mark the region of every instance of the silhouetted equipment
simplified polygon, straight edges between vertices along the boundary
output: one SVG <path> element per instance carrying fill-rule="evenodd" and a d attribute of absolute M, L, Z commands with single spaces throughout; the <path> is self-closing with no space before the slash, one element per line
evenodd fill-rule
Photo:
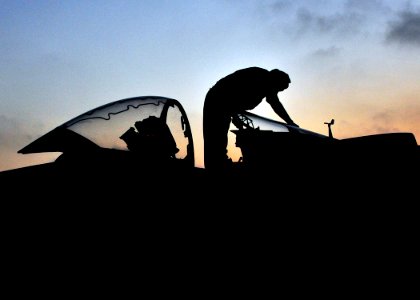
<path fill-rule="evenodd" d="M 335 174 L 334 183 L 341 184 L 340 180 L 354 180 L 353 176 L 357 176 L 359 181 L 364 179 L 367 185 L 374 178 L 380 178 L 386 183 L 392 178 L 400 181 L 408 177 L 407 170 L 416 168 L 420 164 L 419 147 L 412 133 L 394 133 L 378 134 L 341 139 L 334 138 L 331 132 L 328 136 L 255 115 L 249 112 L 244 113 L 254 124 L 246 129 L 231 130 L 236 134 L 236 146 L 240 148 L 242 155 L 241 170 L 248 170 L 252 174 L 275 174 L 279 180 L 293 175 L 310 182 L 319 176 L 324 175 Z M 334 123 L 334 120 L 326 124 L 330 126 Z M 399 178 L 395 179 L 394 174 L 398 174 Z"/>
<path fill-rule="evenodd" d="M 254 128 L 253 125 L 252 120 L 244 114 L 237 114 L 232 116 L 232 123 L 239 129 L 247 129 Z"/>
<path fill-rule="evenodd" d="M 332 138 L 333 138 L 333 136 L 332 132 L 331 127 L 334 123 L 334 119 L 330 119 L 332 120 L 329 122 L 325 122 L 323 123 L 328 125 L 328 129 L 329 137 Z"/>
<path fill-rule="evenodd" d="M 162 120 L 154 116 L 151 116 L 141 121 L 138 121 L 134 124 L 137 131 L 131 126 L 120 138 L 125 141 L 129 150 L 133 151 L 145 156 L 146 158 L 161 159 L 175 158 L 175 154 L 180 150 L 176 147 L 176 143 L 167 124 Z"/>

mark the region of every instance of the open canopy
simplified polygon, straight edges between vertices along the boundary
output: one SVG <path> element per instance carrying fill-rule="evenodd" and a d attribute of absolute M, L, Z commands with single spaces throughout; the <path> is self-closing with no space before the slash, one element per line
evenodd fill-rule
<path fill-rule="evenodd" d="M 79 153 L 95 149 L 111 149 L 125 151 L 139 150 L 133 143 L 140 140 L 140 127 L 144 131 L 151 128 L 150 124 L 160 124 L 161 130 L 170 141 L 175 158 L 194 161 L 194 153 L 193 142 L 190 125 L 186 114 L 182 106 L 177 100 L 159 96 L 142 96 L 115 101 L 88 111 L 62 124 L 18 151 L 21 154 L 47 152 L 75 152 Z M 158 145 L 155 137 L 154 143 Z"/>

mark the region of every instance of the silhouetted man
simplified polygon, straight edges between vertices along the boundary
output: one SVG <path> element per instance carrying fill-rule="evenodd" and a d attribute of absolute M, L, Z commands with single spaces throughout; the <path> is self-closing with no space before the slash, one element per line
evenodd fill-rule
<path fill-rule="evenodd" d="M 291 125 L 297 126 L 290 117 L 277 97 L 277 93 L 288 88 L 291 81 L 287 73 L 276 69 L 269 71 L 265 69 L 257 67 L 252 67 L 239 70 L 219 80 L 208 92 L 205 99 L 203 114 L 204 157 L 206 169 L 213 170 L 220 170 L 225 168 L 230 162 L 227 156 L 228 132 L 232 117 L 247 110 L 251 110 L 261 103 L 264 98 L 271 106 L 278 116 Z"/>

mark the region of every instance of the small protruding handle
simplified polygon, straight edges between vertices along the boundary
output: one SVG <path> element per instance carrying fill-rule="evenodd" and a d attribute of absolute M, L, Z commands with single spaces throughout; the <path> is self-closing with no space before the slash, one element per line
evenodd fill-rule
<path fill-rule="evenodd" d="M 325 122 L 323 123 L 328 125 L 328 127 L 329 137 L 332 138 L 333 138 L 333 136 L 332 132 L 331 127 L 334 123 L 335 122 L 334 119 L 330 119 L 332 120 L 329 122 Z"/>

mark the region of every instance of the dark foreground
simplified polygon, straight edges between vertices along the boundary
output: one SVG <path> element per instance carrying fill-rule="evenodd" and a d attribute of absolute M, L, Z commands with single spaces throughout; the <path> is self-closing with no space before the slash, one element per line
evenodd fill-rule
<path fill-rule="evenodd" d="M 278 172 L 252 172 L 237 166 L 224 174 L 209 174 L 205 169 L 150 169 L 140 173 L 124 168 L 102 168 L 97 165 L 81 169 L 76 165 L 69 169 L 56 164 L 41 165 L 35 168 L 1 174 L 2 190 L 3 255 L 6 262 L 3 266 L 11 285 L 30 287 L 33 294 L 46 292 L 53 286 L 62 291 L 75 291 L 86 283 L 102 292 L 109 289 L 92 282 L 98 280 L 111 286 L 120 281 L 133 282 L 134 276 L 145 276 L 144 284 L 155 287 L 156 293 L 165 291 L 172 295 L 190 293 L 193 288 L 200 294 L 215 293 L 227 283 L 236 280 L 263 285 L 266 292 L 278 291 L 278 279 L 296 293 L 315 295 L 402 295 L 415 285 L 409 269 L 417 259 L 418 215 L 418 177 L 411 167 L 403 168 L 378 165 L 373 168 L 322 169 L 294 162 Z M 236 294 L 246 293 L 260 299 L 264 292 L 244 288 Z"/>

